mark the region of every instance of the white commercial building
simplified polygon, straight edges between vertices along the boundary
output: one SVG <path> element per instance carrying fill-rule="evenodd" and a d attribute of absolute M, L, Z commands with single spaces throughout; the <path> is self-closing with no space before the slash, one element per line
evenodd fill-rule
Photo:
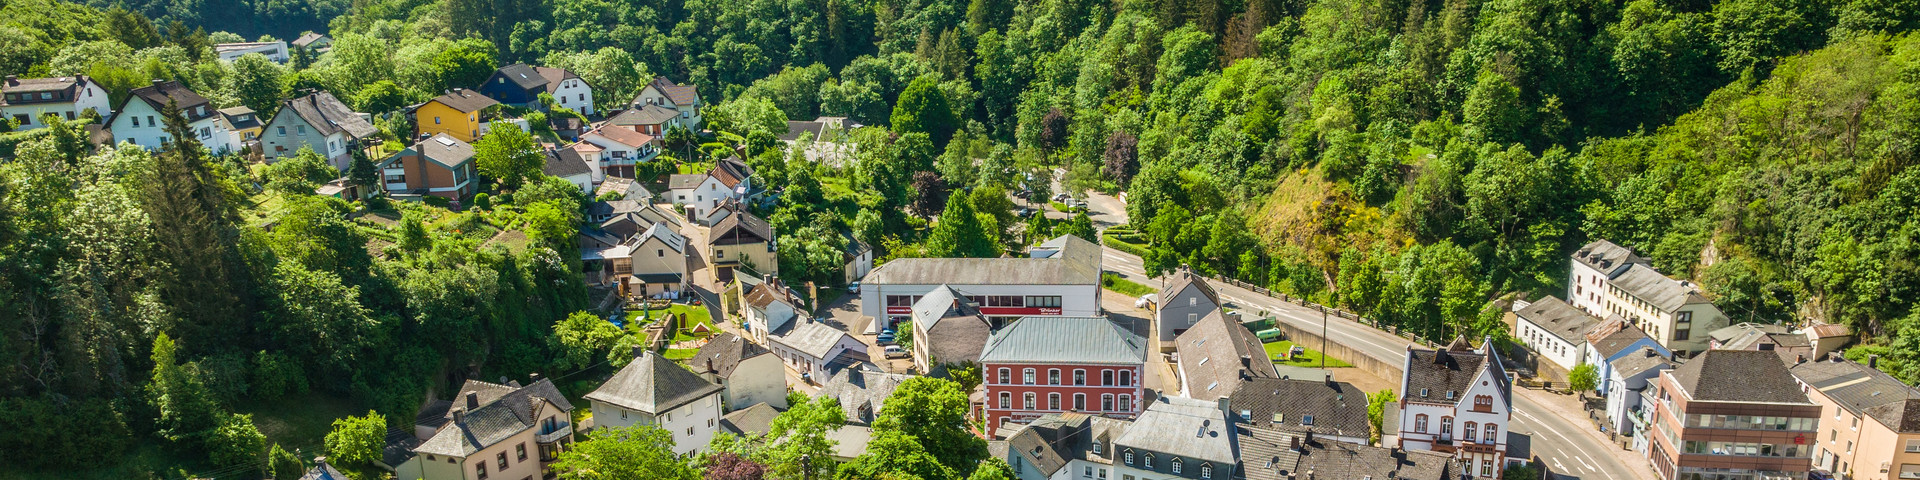
<path fill-rule="evenodd" d="M 1616 317 L 1643 330 L 1677 357 L 1686 358 L 1709 347 L 1706 333 L 1729 325 L 1729 319 L 1689 282 L 1669 278 L 1654 269 L 1647 260 L 1636 255 L 1629 249 L 1605 240 L 1597 240 L 1573 253 L 1568 296 L 1572 304 L 1595 316 L 1610 319 Z"/>
<path fill-rule="evenodd" d="M 1535 354 L 1569 372 L 1586 358 L 1587 334 L 1600 325 L 1602 321 L 1557 298 L 1549 297 L 1542 300 L 1530 303 L 1516 303 L 1513 308 L 1516 319 L 1513 333 L 1515 338 L 1525 343 Z"/>
<path fill-rule="evenodd" d="M 1100 279 L 1102 264 L 1102 249 L 1094 243 L 1069 235 L 1053 239 L 1032 249 L 1027 257 L 999 258 L 909 258 L 890 261 L 870 271 L 861 285 L 861 306 L 863 314 L 875 318 L 866 331 L 870 334 L 912 317 L 914 304 L 924 295 L 945 286 L 967 297 L 996 327 L 1026 316 L 1100 316 Z"/>

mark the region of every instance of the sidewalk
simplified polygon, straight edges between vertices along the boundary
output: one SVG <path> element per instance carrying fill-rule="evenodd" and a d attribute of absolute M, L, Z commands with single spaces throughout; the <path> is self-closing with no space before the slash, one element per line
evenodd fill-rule
<path fill-rule="evenodd" d="M 1546 412 L 1535 413 L 1555 416 L 1564 420 L 1567 424 L 1579 426 L 1580 433 L 1588 436 L 1598 443 L 1609 446 L 1604 453 L 1612 456 L 1625 466 L 1630 467 L 1640 479 L 1653 480 L 1657 477 L 1648 460 L 1637 452 L 1619 447 L 1619 443 L 1597 429 L 1593 420 L 1586 417 L 1587 411 L 1581 403 L 1577 395 L 1564 395 L 1527 388 L 1522 388 L 1516 385 L 1513 390 L 1520 396 L 1549 407 Z M 1590 454 L 1599 455 L 1603 452 L 1584 452 Z"/>

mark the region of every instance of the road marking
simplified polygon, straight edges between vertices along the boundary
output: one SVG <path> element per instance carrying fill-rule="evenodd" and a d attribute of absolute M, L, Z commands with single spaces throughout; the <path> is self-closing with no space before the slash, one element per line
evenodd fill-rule
<path fill-rule="evenodd" d="M 1550 423 L 1539 417 L 1516 408 L 1513 412 L 1530 419 L 1538 426 L 1544 428 L 1562 441 L 1561 445 L 1572 445 L 1572 438 L 1562 432 L 1558 429 L 1553 427 Z M 1569 457 L 1578 461 L 1589 470 L 1598 472 L 1598 469 L 1587 462 L 1586 459 L 1578 455 L 1567 455 L 1562 451 L 1562 455 Z"/>

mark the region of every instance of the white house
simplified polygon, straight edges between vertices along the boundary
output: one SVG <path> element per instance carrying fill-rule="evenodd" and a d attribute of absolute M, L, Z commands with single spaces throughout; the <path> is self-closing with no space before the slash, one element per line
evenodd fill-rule
<path fill-rule="evenodd" d="M 1408 450 L 1433 451 L 1450 454 L 1466 468 L 1464 474 L 1479 478 L 1498 478 L 1508 461 L 1507 429 L 1510 425 L 1512 380 L 1500 364 L 1499 353 L 1493 350 L 1490 339 L 1477 351 L 1462 337 L 1443 350 L 1416 349 L 1409 344 L 1400 392 L 1399 447 Z"/>
<path fill-rule="evenodd" d="M 980 312 L 997 326 L 1025 316 L 1100 316 L 1100 275 L 1103 256 L 1101 247 L 1089 241 L 1069 235 L 1053 239 L 1033 249 L 1027 257 L 995 258 L 907 258 L 893 260 L 875 268 L 862 280 L 860 301 L 863 314 L 874 317 L 866 333 L 875 333 L 913 316 L 915 303 L 923 296 L 939 288 L 951 288 L 977 305 Z"/>
<path fill-rule="evenodd" d="M 1512 308 L 1516 318 L 1514 336 L 1525 343 L 1534 353 L 1569 372 L 1586 358 L 1587 334 L 1602 324 L 1601 320 L 1590 315 L 1557 298 L 1549 297 L 1530 303 L 1516 302 Z"/>
<path fill-rule="evenodd" d="M 860 241 L 847 232 L 842 232 L 842 237 L 846 243 L 845 252 L 843 259 L 845 263 L 843 267 L 844 282 L 849 285 L 859 281 L 872 271 L 874 260 L 874 249 L 869 245 Z"/>
<path fill-rule="evenodd" d="M 1178 270 L 1164 277 L 1166 283 L 1159 293 L 1155 314 L 1163 350 L 1169 348 L 1177 336 L 1192 328 L 1210 314 L 1218 311 L 1221 304 L 1217 294 L 1204 279 L 1195 274 L 1183 264 Z"/>
<path fill-rule="evenodd" d="M 1618 316 L 1641 329 L 1678 357 L 1684 358 L 1709 347 L 1706 333 L 1729 325 L 1729 319 L 1689 282 L 1669 278 L 1652 268 L 1651 264 L 1628 249 L 1605 240 L 1597 240 L 1573 253 L 1568 297 L 1572 304 L 1596 316 L 1606 318 Z"/>
<path fill-rule="evenodd" d="M 652 161 L 660 151 L 660 144 L 656 137 L 621 126 L 603 125 L 580 135 L 580 143 L 594 146 L 600 150 L 600 158 L 595 176 L 596 181 L 600 181 L 606 176 L 632 179 L 635 175 L 635 165 Z"/>
<path fill-rule="evenodd" d="M 638 93 L 630 104 L 634 109 L 650 105 L 662 106 L 678 112 L 676 122 L 689 129 L 697 130 L 701 124 L 702 117 L 698 109 L 703 105 L 696 86 L 676 84 L 664 77 L 656 77 Z"/>
<path fill-rule="evenodd" d="M 591 402 L 595 428 L 628 427 L 635 425 L 653 425 L 672 433 L 675 454 L 688 454 L 706 447 L 719 429 L 724 388 L 677 364 L 649 351 L 641 350 L 632 361 L 597 389 L 583 397 Z"/>
<path fill-rule="evenodd" d="M 351 166 L 352 152 L 359 147 L 360 141 L 374 136 L 379 132 L 363 114 L 357 113 L 330 93 L 323 91 L 312 91 L 305 95 L 283 101 L 281 107 L 267 124 L 260 137 L 263 154 L 269 163 L 296 155 L 302 147 L 308 147 L 328 160 L 337 170 L 344 171 Z"/>
<path fill-rule="evenodd" d="M 573 110 L 584 115 L 595 115 L 592 87 L 581 78 L 572 72 L 562 68 L 546 67 L 533 67 L 547 82 L 546 87 L 548 92 L 559 106 Z"/>
<path fill-rule="evenodd" d="M 769 278 L 750 289 L 742 298 L 742 313 L 746 320 L 746 328 L 749 334 L 762 343 L 769 343 L 769 336 L 775 332 L 783 333 L 796 317 L 798 301 L 789 289 L 776 278 Z"/>
<path fill-rule="evenodd" d="M 704 174 L 678 174 L 670 176 L 668 190 L 668 200 L 672 203 L 692 210 L 693 218 L 710 225 L 719 219 L 714 216 L 715 211 L 729 200 L 741 200 L 752 192 L 751 176 L 753 170 L 738 159 L 731 158 L 718 161 L 715 166 Z"/>
<path fill-rule="evenodd" d="M 1641 393 L 1645 391 L 1650 383 L 1659 377 L 1661 371 L 1673 369 L 1674 363 L 1654 346 L 1643 346 L 1609 362 L 1608 377 L 1603 377 L 1609 431 L 1630 433 L 1637 437 L 1642 434 L 1639 427 L 1647 425 L 1644 413 Z"/>
<path fill-rule="evenodd" d="M 596 169 L 592 168 L 578 150 L 571 148 L 547 148 L 545 152 L 545 161 L 542 171 L 545 175 L 561 178 L 573 184 L 580 189 L 582 195 L 592 195 L 596 184 L 594 173 Z"/>
<path fill-rule="evenodd" d="M 248 54 L 257 53 L 261 54 L 268 59 L 277 63 L 286 63 L 289 59 L 288 47 L 286 41 L 273 41 L 271 42 L 251 42 L 215 44 L 214 48 L 219 59 L 230 62 Z"/>
<path fill-rule="evenodd" d="M 92 79 L 84 75 L 63 77 L 20 79 L 13 75 L 8 75 L 0 86 L 0 115 L 13 120 L 19 130 L 28 130 L 44 127 L 42 116 L 52 114 L 67 120 L 77 120 L 89 108 L 102 118 L 106 118 L 112 114 L 108 91 Z"/>
<path fill-rule="evenodd" d="M 787 408 L 785 375 L 779 358 L 760 345 L 729 333 L 723 333 L 714 337 L 699 349 L 698 353 L 687 362 L 689 366 L 709 381 L 720 384 L 723 388 L 724 411 L 733 411 L 759 404 L 764 404 L 781 409 Z"/>
<path fill-rule="evenodd" d="M 1598 377 L 1603 383 L 1596 386 L 1598 393 L 1604 394 L 1610 390 L 1611 386 L 1605 383 L 1613 374 L 1611 370 L 1611 362 L 1636 352 L 1643 348 L 1652 348 L 1658 351 L 1663 357 L 1672 358 L 1672 353 L 1638 328 L 1619 319 L 1606 322 L 1592 330 L 1587 336 L 1588 346 L 1584 363 L 1595 365 L 1598 369 Z"/>
<path fill-rule="evenodd" d="M 800 373 L 802 377 L 816 383 L 828 378 L 832 367 L 839 363 L 867 361 L 866 345 L 845 332 L 822 323 L 806 319 L 793 326 L 789 334 L 772 336 L 770 344 L 773 351 L 789 367 Z"/>
<path fill-rule="evenodd" d="M 235 147 L 229 143 L 232 137 L 220 115 L 206 99 L 178 82 L 172 81 L 154 80 L 151 85 L 133 89 L 127 101 L 119 108 L 108 124 L 117 142 L 126 142 L 151 150 L 157 149 L 170 140 L 161 111 L 171 103 L 177 105 L 196 138 L 209 149 L 217 153 L 230 151 Z"/>

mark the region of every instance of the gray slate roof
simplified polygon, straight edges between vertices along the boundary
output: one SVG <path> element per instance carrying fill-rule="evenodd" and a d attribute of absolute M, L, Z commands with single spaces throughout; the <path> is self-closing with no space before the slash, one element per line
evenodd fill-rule
<path fill-rule="evenodd" d="M 770 425 L 781 412 L 765 402 L 755 404 L 746 408 L 727 413 L 720 419 L 720 425 L 723 430 L 738 435 L 764 435 L 770 431 Z"/>
<path fill-rule="evenodd" d="M 824 122 L 814 121 L 798 121 L 790 120 L 786 122 L 787 124 L 787 131 L 777 136 L 780 141 L 796 141 L 804 134 L 811 134 L 811 138 L 817 140 L 824 136 L 828 124 Z"/>
<path fill-rule="evenodd" d="M 1160 293 L 1159 298 L 1163 305 L 1172 305 L 1173 299 L 1190 286 L 1195 288 L 1195 293 L 1217 306 L 1222 304 L 1215 290 L 1202 278 L 1192 273 L 1190 269 L 1182 268 L 1167 276 L 1168 284 Z"/>
<path fill-rule="evenodd" d="M 1819 391 L 1837 405 L 1856 415 L 1872 416 L 1898 431 L 1907 421 L 1906 402 L 1920 400 L 1920 391 L 1879 370 L 1843 359 L 1836 361 L 1812 361 L 1796 364 L 1788 369 L 1800 382 Z M 1877 409 L 1880 415 L 1869 414 Z"/>
<path fill-rule="evenodd" d="M 363 138 L 371 136 L 378 132 L 377 128 L 368 122 L 329 92 L 317 91 L 308 95 L 283 101 L 281 110 L 275 116 L 290 112 L 314 128 L 322 135 L 330 135 L 343 131 L 351 138 Z"/>
<path fill-rule="evenodd" d="M 563 412 L 570 412 L 574 408 L 549 380 L 543 379 L 523 387 L 514 387 L 470 380 L 463 386 L 462 393 L 471 392 L 477 394 L 479 407 L 466 410 L 463 421 L 448 421 L 430 438 L 412 450 L 417 454 L 431 454 L 464 457 L 486 448 L 537 425 L 539 419 L 534 417 L 537 407 L 544 403 L 550 403 Z M 454 408 L 466 408 L 466 398 L 455 398 Z M 447 418 L 454 418 L 453 411 L 448 411 Z"/>
<path fill-rule="evenodd" d="M 1202 400 L 1214 400 L 1234 392 L 1242 382 L 1255 378 L 1278 378 L 1278 373 L 1258 337 L 1241 324 L 1227 319 L 1222 312 L 1216 309 L 1175 339 L 1179 371 L 1187 385 L 1189 397 Z"/>
<path fill-rule="evenodd" d="M 1294 450 L 1294 443 L 1301 435 L 1262 428 L 1249 428 L 1244 425 L 1235 425 L 1235 432 L 1240 464 L 1236 471 L 1247 480 L 1295 480 L 1293 474 L 1300 458 L 1300 452 Z"/>
<path fill-rule="evenodd" d="M 1100 246 L 1077 237 L 1068 236 L 1061 253 L 1050 258 L 907 258 L 890 261 L 872 270 L 864 281 L 869 284 L 890 285 L 1099 285 L 1102 255 Z"/>
<path fill-rule="evenodd" d="M 1286 380 L 1262 378 L 1243 383 L 1229 397 L 1234 414 L 1243 417 L 1235 421 L 1259 428 L 1364 438 L 1371 434 L 1371 423 L 1368 419 L 1366 393 L 1350 383 L 1307 380 Z"/>
<path fill-rule="evenodd" d="M 1489 362 L 1488 355 L 1465 349 L 1437 350 L 1410 349 L 1408 351 L 1408 361 L 1405 366 L 1407 391 L 1402 393 L 1403 398 L 1434 403 L 1455 404 L 1472 386 L 1472 382 L 1485 370 L 1490 370 L 1494 379 L 1505 379 L 1505 373 L 1497 360 Z M 1502 402 L 1510 402 L 1509 384 L 1501 382 Z M 1449 400 L 1446 392 L 1454 392 L 1455 397 Z M 1423 389 L 1428 393 L 1421 397 Z M 1456 344 L 1466 343 L 1456 340 Z"/>
<path fill-rule="evenodd" d="M 980 354 L 980 362 L 1072 364 L 1144 364 L 1146 360 L 1146 344 L 1143 338 L 1115 324 L 1104 317 L 1023 317 L 991 335 Z"/>
<path fill-rule="evenodd" d="M 1662 311 L 1671 312 L 1686 304 L 1706 302 L 1707 300 L 1690 287 L 1663 275 L 1649 267 L 1634 267 L 1620 274 L 1613 281 L 1613 285 Z"/>
<path fill-rule="evenodd" d="M 692 85 L 680 85 L 674 83 L 663 76 L 657 76 L 649 84 L 659 90 L 665 97 L 676 105 L 688 106 L 698 102 L 697 87 Z"/>
<path fill-rule="evenodd" d="M 993 334 L 991 324 L 979 314 L 977 306 L 944 285 L 923 296 L 913 307 L 915 327 L 926 330 L 926 338 L 915 338 L 916 341 L 925 342 L 933 363 L 957 363 L 979 360 L 987 341 Z"/>
<path fill-rule="evenodd" d="M 586 174 L 591 174 L 592 169 L 580 155 L 578 151 L 570 148 L 550 148 L 545 151 L 545 163 L 543 167 L 543 173 L 550 176 L 563 177 Z"/>
<path fill-rule="evenodd" d="M 500 67 L 495 74 L 504 76 L 511 82 L 524 89 L 531 90 L 537 88 L 544 88 L 546 81 L 534 68 L 525 64 L 518 63 Z"/>
<path fill-rule="evenodd" d="M 1791 373 L 1775 353 L 1755 350 L 1708 350 L 1702 352 L 1669 373 L 1692 400 L 1701 401 L 1806 404 L 1810 402 Z"/>
<path fill-rule="evenodd" d="M 688 361 L 688 365 L 697 370 L 715 374 L 722 378 L 731 377 L 742 361 L 772 353 L 763 346 L 743 339 L 731 333 L 723 333 L 713 338 L 699 349 L 695 356 Z"/>
<path fill-rule="evenodd" d="M 461 112 L 469 113 L 481 110 L 491 106 L 498 105 L 498 102 L 473 90 L 461 88 L 456 88 L 440 96 L 433 98 L 429 102 L 438 102 Z"/>
<path fill-rule="evenodd" d="M 299 37 L 291 43 L 298 46 L 305 47 L 328 36 L 313 32 L 307 32 Z"/>
<path fill-rule="evenodd" d="M 708 178 L 708 174 L 674 174 L 669 177 L 668 188 L 674 190 L 695 189 Z"/>
<path fill-rule="evenodd" d="M 1130 448 L 1213 462 L 1219 465 L 1232 464 L 1236 458 L 1233 443 L 1234 429 L 1215 402 L 1176 397 L 1162 397 L 1152 402 L 1124 433 L 1114 439 L 1116 451 Z"/>
<path fill-rule="evenodd" d="M 1631 378 L 1652 369 L 1661 368 L 1670 368 L 1675 364 L 1672 360 L 1660 354 L 1658 350 L 1648 347 L 1641 347 L 1641 353 L 1627 355 L 1609 362 L 1612 366 L 1612 371 L 1621 378 Z"/>
<path fill-rule="evenodd" d="M 162 110 L 171 102 L 176 104 L 188 121 L 194 121 L 210 116 L 215 112 L 209 109 L 206 115 L 195 115 L 194 107 L 208 104 L 208 100 L 177 81 L 155 81 L 153 84 L 133 89 L 130 93 L 132 99 L 137 99 L 145 102 L 156 111 Z M 115 110 L 124 112 L 125 104 Z"/>
<path fill-rule="evenodd" d="M 619 126 L 652 125 L 660 125 L 668 122 L 680 115 L 676 110 L 659 105 L 643 105 L 629 108 L 608 119 L 605 124 Z"/>
<path fill-rule="evenodd" d="M 706 396 L 720 392 L 723 388 L 702 378 L 677 364 L 651 352 L 647 352 L 635 359 L 597 389 L 584 397 L 589 400 L 599 401 L 634 410 L 657 414 L 668 411 Z"/>
<path fill-rule="evenodd" d="M 1550 296 L 1535 302 L 1514 313 L 1519 317 L 1523 318 L 1565 341 L 1576 346 L 1586 342 L 1586 334 L 1602 323 L 1600 319 L 1588 314 L 1558 298 Z"/>
<path fill-rule="evenodd" d="M 1629 265 L 1650 266 L 1651 264 L 1648 260 L 1633 253 L 1631 249 L 1613 243 L 1603 239 L 1591 242 L 1575 252 L 1572 256 L 1575 261 L 1601 272 L 1613 275 L 1617 273 L 1616 269 Z"/>
<path fill-rule="evenodd" d="M 1787 327 L 1779 325 L 1766 325 L 1750 323 L 1741 323 L 1712 331 L 1708 334 L 1711 339 L 1720 344 L 1718 348 L 1740 350 L 1755 349 L 1754 345 L 1764 340 L 1770 340 L 1773 344 L 1783 347 L 1807 347 L 1812 344 L 1805 335 L 1790 333 Z"/>
<path fill-rule="evenodd" d="M 1896 432 L 1904 434 L 1920 433 L 1920 399 L 1908 399 L 1900 401 L 1892 402 L 1867 409 L 1866 414 Z"/>
<path fill-rule="evenodd" d="M 442 133 L 436 133 L 431 137 L 414 144 L 413 149 L 429 159 L 449 169 L 456 168 L 472 160 L 475 155 L 475 150 L 471 145 L 458 139 Z"/>
<path fill-rule="evenodd" d="M 822 386 L 817 395 L 837 398 L 843 410 L 848 424 L 870 425 L 882 408 L 886 399 L 904 382 L 914 376 L 880 372 L 877 367 L 870 365 L 863 365 L 844 369 L 832 375 Z"/>
<path fill-rule="evenodd" d="M 784 336 L 774 337 L 774 341 L 818 358 L 823 358 L 830 351 L 832 347 L 843 339 L 851 336 L 846 333 L 822 322 L 806 321 L 796 325 L 790 333 Z"/>
<path fill-rule="evenodd" d="M 1304 444 L 1295 472 L 1314 472 L 1316 478 L 1335 479 L 1403 479 L 1438 480 L 1458 478 L 1451 455 L 1435 452 L 1385 448 L 1341 442 L 1316 440 Z"/>
<path fill-rule="evenodd" d="M 717 222 L 710 230 L 709 245 L 729 245 L 772 242 L 776 238 L 772 227 L 766 220 L 740 209 L 734 215 L 729 215 Z"/>

